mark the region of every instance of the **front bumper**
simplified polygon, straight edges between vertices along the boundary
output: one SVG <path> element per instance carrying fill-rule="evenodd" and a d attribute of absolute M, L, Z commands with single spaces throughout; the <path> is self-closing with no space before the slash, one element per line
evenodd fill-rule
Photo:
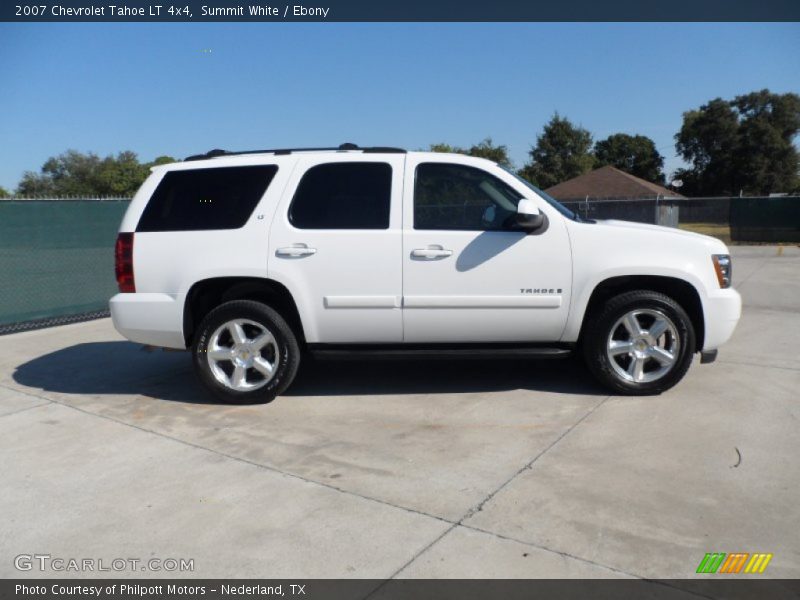
<path fill-rule="evenodd" d="M 703 351 L 715 350 L 730 339 L 740 318 L 742 304 L 740 295 L 734 288 L 716 290 L 707 297 L 704 304 L 705 328 Z"/>
<path fill-rule="evenodd" d="M 179 349 L 186 349 L 183 333 L 183 305 L 182 298 L 168 294 L 154 293 L 121 293 L 112 297 L 109 303 L 110 312 L 114 326 L 118 332 L 131 341 L 155 346 Z"/>

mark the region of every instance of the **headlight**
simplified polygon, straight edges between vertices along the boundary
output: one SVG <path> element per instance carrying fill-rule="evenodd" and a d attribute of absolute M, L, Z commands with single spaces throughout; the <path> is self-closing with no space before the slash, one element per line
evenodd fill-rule
<path fill-rule="evenodd" d="M 732 276 L 732 264 L 730 255 L 724 254 L 716 254 L 711 256 L 720 287 L 721 288 L 728 288 L 731 286 Z"/>

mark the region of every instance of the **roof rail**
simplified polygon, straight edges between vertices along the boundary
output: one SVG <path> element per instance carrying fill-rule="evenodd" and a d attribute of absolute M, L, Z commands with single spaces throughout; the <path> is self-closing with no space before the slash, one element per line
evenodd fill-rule
<path fill-rule="evenodd" d="M 406 150 L 401 148 L 376 146 L 374 147 L 361 147 L 352 143 L 344 143 L 336 147 L 317 147 L 274 149 L 239 151 L 228 151 L 220 149 L 213 149 L 204 154 L 193 155 L 185 158 L 184 161 L 192 161 L 208 159 L 223 156 L 228 156 L 271 153 L 277 155 L 287 155 L 297 152 L 324 151 L 360 151 L 364 153 L 406 153 Z"/>

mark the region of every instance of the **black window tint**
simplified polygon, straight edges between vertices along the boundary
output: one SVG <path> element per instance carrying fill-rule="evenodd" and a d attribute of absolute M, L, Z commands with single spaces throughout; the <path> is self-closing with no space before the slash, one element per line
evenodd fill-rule
<path fill-rule="evenodd" d="M 305 173 L 297 188 L 289 212 L 290 223 L 301 229 L 388 229 L 389 223 L 392 169 L 387 163 L 331 163 L 314 166 Z"/>
<path fill-rule="evenodd" d="M 235 229 L 243 226 L 264 194 L 277 171 L 277 165 L 233 167 L 171 171 L 166 174 L 154 192 L 140 219 L 137 230 L 141 232 L 197 230 Z"/>
<path fill-rule="evenodd" d="M 414 229 L 491 231 L 515 229 L 513 218 L 521 195 L 512 188 L 492 175 L 480 169 L 456 164 L 434 163 L 424 163 L 417 166 L 414 193 Z"/>

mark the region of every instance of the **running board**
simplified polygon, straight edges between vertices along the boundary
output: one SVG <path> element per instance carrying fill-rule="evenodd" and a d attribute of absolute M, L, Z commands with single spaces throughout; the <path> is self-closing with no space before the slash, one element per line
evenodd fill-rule
<path fill-rule="evenodd" d="M 485 359 L 518 358 L 540 359 L 565 358 L 572 354 L 572 350 L 569 346 L 519 345 L 502 344 L 494 345 L 476 345 L 472 344 L 456 345 L 439 345 L 435 344 L 419 345 L 369 345 L 363 344 L 343 345 L 318 344 L 307 347 L 309 351 L 315 358 L 339 360 L 423 359 Z"/>

